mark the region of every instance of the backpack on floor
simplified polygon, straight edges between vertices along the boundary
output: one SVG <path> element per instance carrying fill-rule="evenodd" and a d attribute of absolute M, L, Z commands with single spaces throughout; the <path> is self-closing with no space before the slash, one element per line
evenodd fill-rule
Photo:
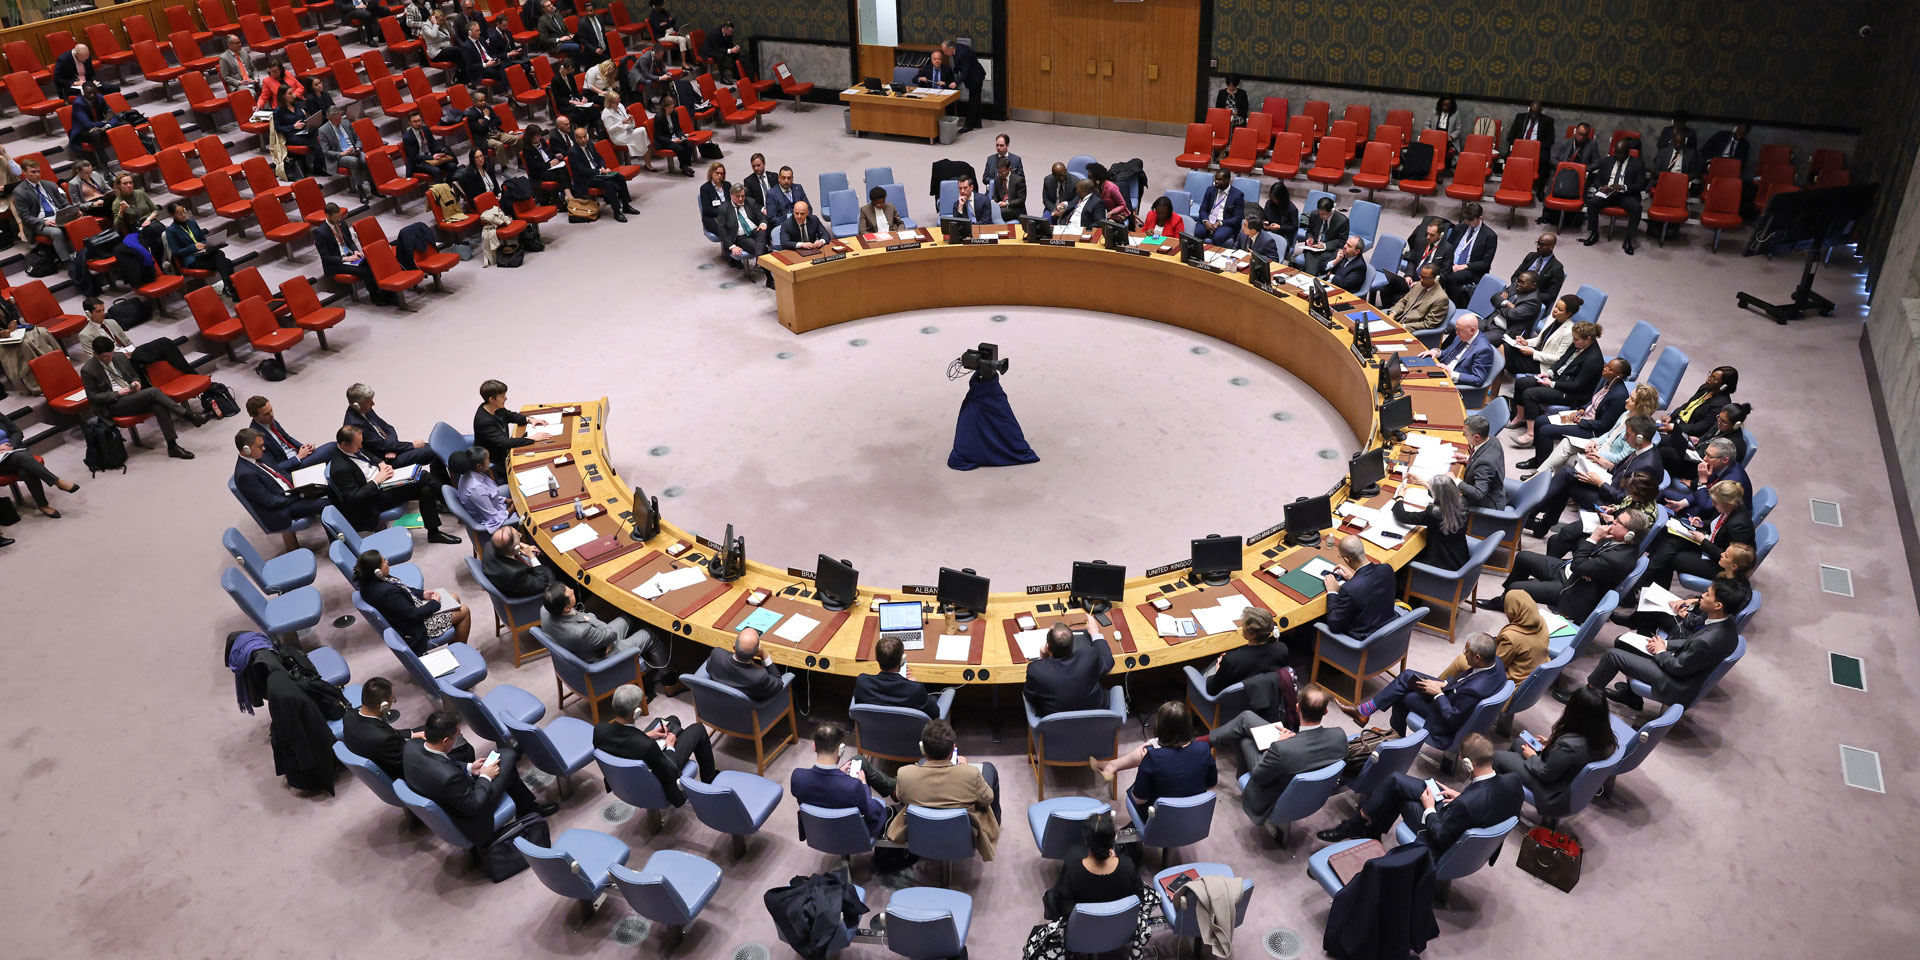
<path fill-rule="evenodd" d="M 235 416 L 240 412 L 240 408 L 229 387 L 219 382 L 212 382 L 201 395 L 203 410 L 208 416 L 217 416 L 223 418 Z"/>
<path fill-rule="evenodd" d="M 288 374 L 284 361 L 276 356 L 265 358 L 255 365 L 255 372 L 266 381 L 274 382 L 284 381 Z"/>
<path fill-rule="evenodd" d="M 523 265 L 524 259 L 524 251 L 518 240 L 508 240 L 501 242 L 495 253 L 495 266 L 507 268 L 517 268 Z"/>
<path fill-rule="evenodd" d="M 82 427 L 85 443 L 84 464 L 93 476 L 107 470 L 120 469 L 124 474 L 128 457 L 124 441 L 117 426 L 103 416 L 93 416 L 84 421 Z"/>
<path fill-rule="evenodd" d="M 500 883 L 526 869 L 529 865 L 528 861 L 513 844 L 515 837 L 524 837 L 531 843 L 544 847 L 551 846 L 551 833 L 545 818 L 537 813 L 529 813 L 510 823 L 487 842 L 475 847 L 474 856 L 483 873 L 492 883 Z"/>
<path fill-rule="evenodd" d="M 60 261 L 50 246 L 36 243 L 24 254 L 24 270 L 30 277 L 49 277 L 60 270 Z"/>
<path fill-rule="evenodd" d="M 106 310 L 107 317 L 116 321 L 124 329 L 131 329 L 147 322 L 152 318 L 153 310 L 148 302 L 138 297 L 117 298 Z"/>

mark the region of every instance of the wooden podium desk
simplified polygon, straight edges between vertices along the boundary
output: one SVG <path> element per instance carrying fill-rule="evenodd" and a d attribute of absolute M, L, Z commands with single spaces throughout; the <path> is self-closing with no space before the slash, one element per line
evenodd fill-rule
<path fill-rule="evenodd" d="M 1311 318 L 1301 297 L 1261 291 L 1238 272 L 1211 273 L 1161 253 L 1143 257 L 1106 250 L 1093 243 L 956 245 L 927 241 L 917 248 L 888 251 L 886 242 L 849 238 L 840 259 L 816 265 L 786 251 L 761 259 L 776 277 L 781 322 L 796 333 L 866 316 L 956 305 L 1038 305 L 1099 310 L 1169 323 L 1239 345 L 1289 370 L 1327 398 L 1359 436 L 1374 438 L 1375 367 L 1362 365 L 1351 350 L 1351 316 L 1368 317 L 1371 307 L 1336 289 L 1334 330 Z M 846 676 L 871 672 L 872 601 L 919 596 L 908 589 L 862 584 L 853 608 L 839 615 L 822 609 L 813 592 L 812 572 L 748 559 L 744 576 L 728 585 L 710 580 L 643 601 L 633 589 L 671 566 L 699 565 L 715 553 L 666 515 L 658 535 L 642 545 L 629 541 L 631 485 L 617 473 L 603 431 L 610 404 L 604 399 L 523 407 L 527 413 L 573 408 L 557 438 L 510 452 L 509 475 L 543 466 L 555 471 L 561 497 L 510 489 L 516 510 L 530 519 L 534 540 L 559 566 L 613 606 L 658 628 L 710 646 L 730 646 L 736 627 L 755 611 L 744 599 L 756 590 L 769 594 L 764 607 L 781 617 L 763 637 L 771 657 L 784 665 Z M 1340 530 L 1327 530 L 1318 549 L 1281 546 L 1276 517 L 1249 517 L 1242 566 L 1229 586 L 1200 588 L 1186 581 L 1185 561 L 1155 568 L 1156 558 L 1122 558 L 1137 574 L 1109 613 L 1117 672 L 1208 660 L 1242 643 L 1235 632 L 1188 638 L 1159 637 L 1151 600 L 1164 597 L 1178 614 L 1228 592 L 1246 597 L 1296 625 L 1324 614 L 1326 597 L 1297 595 L 1264 571 L 1278 562 L 1291 569 L 1313 554 L 1330 555 Z M 983 616 L 964 630 L 969 640 L 963 662 L 932 659 L 946 619 L 932 615 L 927 624 L 928 650 L 911 655 L 916 677 L 933 684 L 1020 684 L 1026 667 L 1012 636 L 1023 613 L 1043 628 L 1057 618 L 1080 624 L 1085 614 L 1064 608 L 1065 592 L 995 592 Z M 1460 443 L 1461 403 L 1443 379 L 1418 381 L 1430 426 L 1415 429 Z M 593 544 L 565 553 L 553 550 L 554 523 L 584 523 L 602 536 Z M 1368 545 L 1369 555 L 1399 568 L 1412 560 L 1425 541 L 1418 530 L 1394 550 Z M 798 615 L 818 622 L 797 644 L 777 637 L 778 631 Z M 1414 337 L 1399 329 L 1375 335 L 1375 345 L 1419 349 Z M 583 521 L 575 518 L 574 501 L 605 511 Z M 980 228 L 980 232 L 1017 235 L 1018 227 Z M 665 554 L 675 544 L 687 544 L 677 559 Z M 831 530 L 815 537 L 830 546 Z"/>
<path fill-rule="evenodd" d="M 950 90 L 935 94 L 880 95 L 867 92 L 862 86 L 842 90 L 841 99 L 850 105 L 852 129 L 858 134 L 875 133 L 923 138 L 930 142 L 938 141 L 939 123 L 948 106 L 960 99 L 960 91 Z"/>

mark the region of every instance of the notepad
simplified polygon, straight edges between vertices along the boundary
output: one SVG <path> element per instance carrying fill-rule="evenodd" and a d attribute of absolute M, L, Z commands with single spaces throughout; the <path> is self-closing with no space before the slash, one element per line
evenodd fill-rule
<path fill-rule="evenodd" d="M 549 489 L 551 483 L 556 483 L 557 479 L 550 468 L 542 466 L 533 469 L 521 471 L 515 474 L 515 482 L 522 496 L 531 496 Z"/>
<path fill-rule="evenodd" d="M 970 660 L 972 640 L 971 635 L 961 634 L 942 635 L 938 640 L 935 651 L 935 659 L 939 661 L 964 662 Z"/>
<path fill-rule="evenodd" d="M 1284 728 L 1278 722 L 1254 727 L 1249 730 L 1249 734 L 1257 750 L 1263 752 L 1274 743 L 1281 739 L 1281 733 Z"/>
<path fill-rule="evenodd" d="M 1671 613 L 1671 604 L 1681 599 L 1678 595 L 1654 583 L 1647 583 L 1642 585 L 1636 610 L 1646 612 Z"/>
<path fill-rule="evenodd" d="M 443 646 L 427 653 L 419 658 L 422 665 L 431 675 L 437 678 L 449 674 L 459 666 L 457 657 L 451 649 Z"/>
<path fill-rule="evenodd" d="M 1540 614 L 1549 631 L 1550 636 L 1559 636 L 1571 632 L 1577 632 L 1577 627 L 1567 619 L 1550 610 L 1541 609 Z"/>
<path fill-rule="evenodd" d="M 775 637 L 797 644 L 802 643 L 820 621 L 802 614 L 792 614 L 772 632 Z"/>
<path fill-rule="evenodd" d="M 1432 504 L 1432 495 L 1427 488 L 1419 486 L 1409 486 L 1402 489 L 1402 500 L 1410 507 L 1416 509 L 1424 509 Z"/>
<path fill-rule="evenodd" d="M 1039 658 L 1048 630 L 1044 629 L 1033 629 L 1016 632 L 1013 638 L 1023 657 L 1030 661 Z M 1168 619 L 1163 616 L 1161 619 Z"/>
<path fill-rule="evenodd" d="M 1278 579 L 1285 585 L 1309 600 L 1319 596 L 1326 592 L 1325 582 L 1318 576 L 1306 573 L 1302 568 L 1277 574 Z"/>
<path fill-rule="evenodd" d="M 1636 633 L 1628 632 L 1620 635 L 1616 638 L 1618 642 L 1623 643 L 1635 650 L 1650 656 L 1654 655 L 1648 647 L 1648 637 Z"/>
<path fill-rule="evenodd" d="M 1156 617 L 1156 632 L 1163 637 L 1189 637 L 1196 636 L 1198 632 L 1198 625 L 1194 619 L 1174 617 L 1159 613 Z"/>
<path fill-rule="evenodd" d="M 325 486 L 327 481 L 327 464 L 321 463 L 294 470 L 290 475 L 290 482 L 293 488 Z"/>
<path fill-rule="evenodd" d="M 1236 612 L 1230 612 L 1218 605 L 1195 609 L 1191 611 L 1202 635 L 1212 635 L 1234 631 L 1236 627 Z"/>
<path fill-rule="evenodd" d="M 1676 518 L 1669 518 L 1665 529 L 1670 533 L 1694 542 L 1698 542 L 1705 539 L 1703 532 L 1695 530 Z"/>
<path fill-rule="evenodd" d="M 583 523 L 571 527 L 553 536 L 552 541 L 553 550 L 560 553 L 570 552 L 598 539 L 601 535 L 590 526 Z"/>
<path fill-rule="evenodd" d="M 1301 565 L 1298 569 L 1306 574 L 1317 578 L 1335 571 L 1337 565 L 1324 557 L 1314 556 Z"/>
<path fill-rule="evenodd" d="M 1599 513 L 1593 511 L 1589 511 L 1581 510 L 1579 515 L 1583 531 L 1590 533 L 1598 527 L 1600 519 Z"/>
<path fill-rule="evenodd" d="M 782 615 L 776 611 L 761 608 L 755 610 L 743 619 L 733 628 L 735 632 L 747 629 L 752 629 L 761 633 L 766 632 L 780 621 Z"/>
<path fill-rule="evenodd" d="M 416 464 L 395 469 L 390 477 L 377 485 L 382 488 L 391 488 L 405 485 L 413 482 L 419 478 L 423 469 L 421 465 Z"/>

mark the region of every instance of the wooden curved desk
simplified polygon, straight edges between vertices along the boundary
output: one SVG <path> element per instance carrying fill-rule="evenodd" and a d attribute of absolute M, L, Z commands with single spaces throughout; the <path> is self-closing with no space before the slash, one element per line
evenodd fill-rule
<path fill-rule="evenodd" d="M 1185 265 L 1164 253 L 1142 258 L 1083 244 L 946 245 L 927 240 L 919 248 L 890 250 L 855 239 L 836 244 L 844 258 L 815 264 L 790 253 L 769 254 L 761 261 L 775 274 L 781 322 L 796 334 L 846 320 L 910 310 L 967 305 L 1057 306 L 1122 314 L 1173 324 L 1245 348 L 1287 369 L 1328 399 L 1359 437 L 1374 436 L 1375 368 L 1363 367 L 1350 350 L 1350 325 L 1332 331 L 1310 317 L 1300 296 L 1275 297 L 1235 273 L 1220 274 Z M 546 404 L 523 408 L 528 413 L 568 409 L 560 436 L 513 451 L 511 473 L 548 465 L 560 484 L 559 496 L 511 490 L 515 508 L 532 521 L 534 540 L 560 567 L 613 606 L 654 626 L 710 646 L 730 645 L 736 628 L 753 610 L 747 595 L 765 590 L 782 626 L 801 615 L 819 622 L 797 644 L 766 632 L 764 644 L 778 663 L 848 676 L 872 671 L 872 600 L 917 597 L 911 588 L 888 590 L 861 585 L 858 603 L 842 613 L 828 613 L 812 596 L 811 572 L 748 560 L 745 576 L 729 584 L 709 579 L 646 601 L 633 591 L 662 570 L 703 562 L 715 550 L 666 518 L 658 535 L 645 544 L 631 542 L 630 487 L 618 477 L 603 438 L 609 405 L 605 398 L 570 405 Z M 1152 600 L 1164 596 L 1175 614 L 1237 592 L 1296 626 L 1325 613 L 1325 596 L 1305 597 L 1265 571 L 1277 563 L 1289 571 L 1313 555 L 1333 556 L 1337 529 L 1316 549 L 1282 546 L 1277 528 L 1246 538 L 1242 569 L 1227 587 L 1197 588 L 1185 583 L 1185 560 L 1128 580 L 1125 601 L 1114 605 L 1109 629 L 1118 672 L 1207 659 L 1242 643 L 1234 632 L 1169 641 L 1157 635 Z M 1058 618 L 1078 626 L 1088 620 L 1082 610 L 1064 610 L 1064 585 L 1049 591 L 995 593 L 984 615 L 961 627 L 972 640 L 967 663 L 932 659 L 946 618 L 928 617 L 926 650 L 908 653 L 917 678 L 936 684 L 1023 683 L 1026 663 L 1013 639 L 1018 615 L 1031 614 L 1041 628 Z M 1429 433 L 1458 444 L 1464 411 L 1451 381 L 1442 376 L 1406 382 Z M 604 538 L 572 551 L 554 549 L 555 523 L 587 524 Z M 1414 558 L 1424 541 L 1418 530 L 1395 550 L 1368 545 L 1369 555 L 1399 568 Z M 1363 301 L 1336 290 L 1335 315 L 1367 310 Z M 1374 341 L 1418 350 L 1418 342 L 1397 328 Z M 575 502 L 602 511 L 584 520 L 575 518 Z M 1370 505 L 1384 504 L 1396 485 L 1391 479 Z M 677 559 L 664 552 L 678 543 L 686 547 Z M 831 530 L 820 537 L 830 549 Z"/>

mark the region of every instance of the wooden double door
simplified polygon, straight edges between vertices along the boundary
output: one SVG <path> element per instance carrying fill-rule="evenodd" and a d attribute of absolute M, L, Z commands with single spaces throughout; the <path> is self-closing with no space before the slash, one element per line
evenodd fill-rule
<path fill-rule="evenodd" d="M 1180 124 L 1192 120 L 1197 74 L 1201 0 L 1147 0 L 1123 3 L 1112 0 L 1020 0 L 1007 4 L 1007 105 L 1010 109 L 1098 118 Z"/>

